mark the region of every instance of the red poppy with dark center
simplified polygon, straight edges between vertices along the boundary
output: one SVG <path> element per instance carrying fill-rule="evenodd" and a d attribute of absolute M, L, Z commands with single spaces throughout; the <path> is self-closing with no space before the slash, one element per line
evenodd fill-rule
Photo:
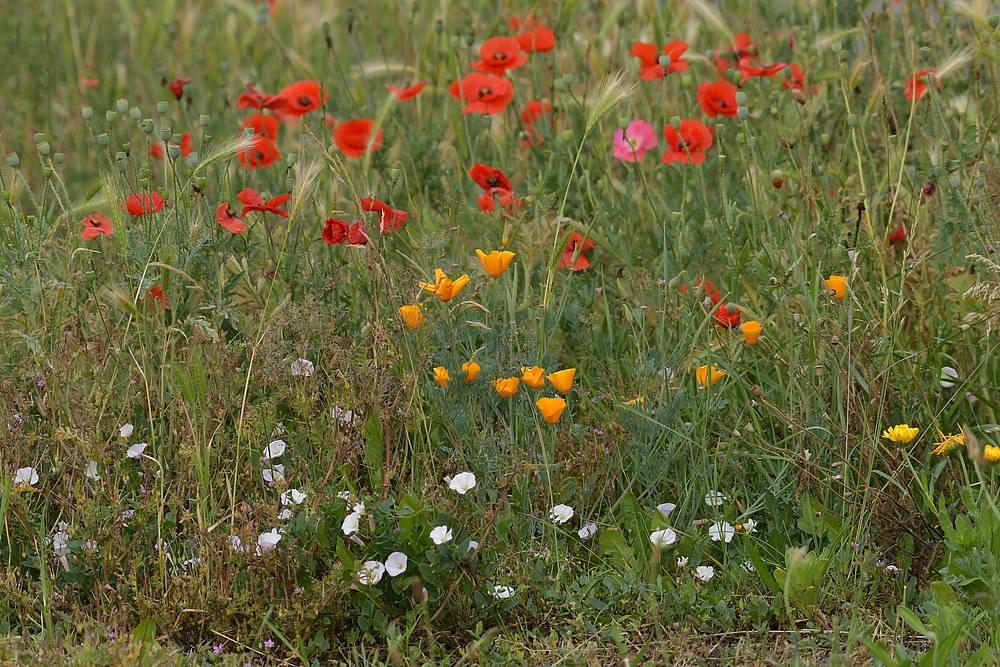
<path fill-rule="evenodd" d="M 902 222 L 897 228 L 890 233 L 888 237 L 888 241 L 892 244 L 902 243 L 906 241 L 907 234 L 906 230 Z"/>
<path fill-rule="evenodd" d="M 805 75 L 803 69 L 799 66 L 795 64 L 790 64 L 791 72 L 791 77 L 783 81 L 783 88 L 787 90 L 804 90 L 805 84 Z"/>
<path fill-rule="evenodd" d="M 756 46 L 750 39 L 747 33 L 738 33 L 733 36 L 733 45 L 738 59 L 746 58 L 750 58 L 756 55 Z"/>
<path fill-rule="evenodd" d="M 237 155 L 242 166 L 252 168 L 268 166 L 280 158 L 281 154 L 274 145 L 274 141 L 277 135 L 279 124 L 275 118 L 261 114 L 253 114 L 244 120 L 242 129 L 253 129 L 254 133 L 251 146 L 246 149 L 238 151 Z"/>
<path fill-rule="evenodd" d="M 140 300 L 140 301 L 144 306 L 146 301 L 151 300 L 154 302 L 158 302 L 166 310 L 171 310 L 169 299 L 164 295 L 162 286 L 158 284 L 152 287 L 147 293 L 145 298 Z"/>
<path fill-rule="evenodd" d="M 130 214 L 134 216 L 140 216 L 146 214 L 150 214 L 161 211 L 165 203 L 162 197 L 157 191 L 150 194 L 134 194 L 127 199 L 125 203 L 125 210 Z"/>
<path fill-rule="evenodd" d="M 287 202 L 290 198 L 289 194 L 281 194 L 265 202 L 260 194 L 250 188 L 246 188 L 239 193 L 237 197 L 244 205 L 240 213 L 240 219 L 245 218 L 248 213 L 254 211 L 258 211 L 262 213 L 270 213 L 285 218 L 289 217 L 289 212 L 278 207 Z"/>
<path fill-rule="evenodd" d="M 81 221 L 83 227 L 81 238 L 86 241 L 92 240 L 102 235 L 113 235 L 113 226 L 112 221 L 98 214 L 93 214 L 86 217 Z"/>
<path fill-rule="evenodd" d="M 560 268 L 567 268 L 572 271 L 580 271 L 590 267 L 590 262 L 584 254 L 596 247 L 596 242 L 590 239 L 586 239 L 578 232 L 573 232 L 570 237 L 562 253 L 558 266 Z M 574 260 L 574 256 L 579 249 L 579 253 Z"/>
<path fill-rule="evenodd" d="M 275 113 L 278 118 L 285 122 L 293 121 L 319 108 L 328 102 L 328 93 L 324 92 L 320 99 L 321 87 L 319 82 L 308 80 L 294 83 L 287 86 L 278 93 L 278 97 L 284 99 L 284 105 L 275 109 Z"/>
<path fill-rule="evenodd" d="M 186 132 L 182 134 L 180 145 L 171 143 L 169 145 L 174 146 L 178 146 L 181 156 L 186 157 L 194 151 L 194 147 L 193 140 L 190 134 Z M 150 145 L 150 156 L 156 159 L 163 159 L 165 154 L 164 148 L 162 142 L 158 142 Z"/>
<path fill-rule="evenodd" d="M 700 105 L 707 115 L 714 118 L 719 115 L 736 117 L 737 111 L 736 94 L 737 90 L 734 85 L 726 81 L 704 82 L 699 85 L 697 96 Z"/>
<path fill-rule="evenodd" d="M 344 243 L 348 239 L 349 225 L 345 221 L 335 218 L 330 218 L 325 221 L 325 225 L 322 234 L 322 239 L 328 244 L 332 245 Z"/>
<path fill-rule="evenodd" d="M 734 312 L 730 313 L 726 301 L 719 302 L 714 316 L 717 323 L 721 326 L 732 329 L 739 326 L 741 318 L 741 314 L 738 309 L 734 309 Z"/>
<path fill-rule="evenodd" d="M 364 211 L 369 212 L 375 212 L 379 214 L 379 230 L 384 235 L 401 228 L 407 219 L 408 215 L 406 211 L 394 209 L 386 203 L 374 198 L 363 198 L 358 202 L 358 206 Z"/>
<path fill-rule="evenodd" d="M 421 81 L 409 87 L 398 87 L 391 84 L 385 84 L 387 89 L 397 101 L 405 101 L 415 98 L 422 90 L 426 85 L 428 81 Z"/>
<path fill-rule="evenodd" d="M 493 37 L 485 41 L 480 50 L 480 60 L 471 64 L 473 68 L 487 74 L 502 75 L 508 70 L 516 69 L 527 63 L 528 55 L 520 52 L 521 46 L 517 39 L 509 37 Z"/>
<path fill-rule="evenodd" d="M 908 81 L 904 94 L 907 100 L 912 102 L 919 99 L 926 93 L 927 87 L 926 83 L 932 77 L 935 81 L 935 87 L 939 89 L 941 85 L 940 80 L 935 76 L 935 69 L 931 68 L 914 74 Z"/>
<path fill-rule="evenodd" d="M 534 100 L 529 102 L 520 114 L 524 129 L 527 138 L 521 141 L 525 146 L 538 145 L 543 141 L 544 137 L 535 127 L 537 122 L 546 118 L 550 119 L 553 130 L 555 127 L 555 118 L 552 113 L 552 108 L 550 102 Z"/>
<path fill-rule="evenodd" d="M 461 95 L 469 102 L 462 112 L 467 116 L 473 113 L 492 114 L 502 113 L 512 100 L 514 92 L 512 83 L 506 79 L 487 74 L 472 73 L 463 78 L 461 84 Z"/>
<path fill-rule="evenodd" d="M 499 201 L 501 208 L 506 212 L 511 213 L 519 206 L 520 202 L 511 190 L 497 187 L 492 187 L 487 190 L 477 198 L 477 202 L 482 211 L 493 212 L 496 208 L 496 202 Z"/>
<path fill-rule="evenodd" d="M 639 77 L 643 80 L 658 80 L 663 78 L 666 74 L 686 71 L 688 63 L 682 56 L 689 46 L 686 42 L 674 40 L 663 47 L 662 53 L 658 46 L 649 43 L 637 42 L 632 46 L 631 55 L 640 58 L 641 73 Z M 658 62 L 661 55 L 669 56 L 671 60 L 669 66 L 665 68 Z"/>
<path fill-rule="evenodd" d="M 379 127 L 373 138 L 372 134 L 375 128 L 375 121 L 366 119 L 344 121 L 334 128 L 334 140 L 338 148 L 347 156 L 351 158 L 359 158 L 369 151 L 374 151 L 381 147 L 383 138 L 383 129 Z"/>
<path fill-rule="evenodd" d="M 248 83 L 243 93 L 241 93 L 236 102 L 236 108 L 241 110 L 246 108 L 267 109 L 275 110 L 283 107 L 286 103 L 285 99 L 279 95 L 270 95 L 263 93 L 255 88 L 252 84 Z"/>
<path fill-rule="evenodd" d="M 234 234 L 239 234 L 247 231 L 246 225 L 239 219 L 234 217 L 234 213 L 227 202 L 224 202 L 217 207 L 216 214 L 217 222 L 224 228 Z"/>
<path fill-rule="evenodd" d="M 745 84 L 748 79 L 753 76 L 768 77 L 773 77 L 780 72 L 786 67 L 785 63 L 778 63 L 768 66 L 753 66 L 748 58 L 742 58 L 739 62 L 737 66 L 741 73 L 741 85 Z"/>
<path fill-rule="evenodd" d="M 687 119 L 681 121 L 679 130 L 675 130 L 673 125 L 669 124 L 665 127 L 664 134 L 667 144 L 667 149 L 662 158 L 662 163 L 669 164 L 676 162 L 684 164 L 701 164 L 706 158 L 704 151 L 710 148 L 713 143 L 712 131 L 699 121 Z"/>
<path fill-rule="evenodd" d="M 168 88 L 178 101 L 182 99 L 184 92 L 184 87 L 193 81 L 189 78 L 176 78 L 173 80 L 165 83 Z"/>
<path fill-rule="evenodd" d="M 501 171 L 490 166 L 480 163 L 476 163 L 469 170 L 469 175 L 482 189 L 487 190 L 494 188 L 498 188 L 508 190 L 512 190 L 512 186 L 509 180 Z"/>
<path fill-rule="evenodd" d="M 348 243 L 352 245 L 366 245 L 368 238 L 368 232 L 363 222 L 359 221 L 355 221 L 348 229 Z"/>
<path fill-rule="evenodd" d="M 522 50 L 530 52 L 532 51 L 543 52 L 554 49 L 554 32 L 547 27 L 536 26 L 533 14 L 528 13 L 523 20 L 517 15 L 512 16 L 507 23 L 510 30 L 514 32 Z"/>

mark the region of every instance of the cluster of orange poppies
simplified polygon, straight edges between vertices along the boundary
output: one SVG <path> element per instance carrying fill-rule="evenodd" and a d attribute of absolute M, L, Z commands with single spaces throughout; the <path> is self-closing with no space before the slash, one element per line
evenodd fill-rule
<path fill-rule="evenodd" d="M 571 391 L 576 371 L 575 368 L 564 369 L 545 375 L 545 369 L 538 366 L 522 368 L 520 377 L 515 376 L 495 379 L 493 385 L 498 394 L 508 399 L 518 392 L 521 382 L 535 390 L 544 390 L 547 378 L 558 393 L 567 394 Z M 543 419 L 550 424 L 556 424 L 567 406 L 565 399 L 560 396 L 555 397 L 542 397 L 536 400 L 536 405 Z M 473 360 L 462 364 L 462 370 L 465 374 L 465 385 L 472 385 L 482 368 Z M 433 367 L 434 379 L 441 387 L 447 387 L 451 376 L 446 366 Z"/>

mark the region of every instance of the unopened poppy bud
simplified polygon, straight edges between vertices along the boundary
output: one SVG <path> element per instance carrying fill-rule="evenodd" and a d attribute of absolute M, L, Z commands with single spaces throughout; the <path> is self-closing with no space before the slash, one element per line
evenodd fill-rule
<path fill-rule="evenodd" d="M 848 114 L 847 118 L 847 122 L 848 126 L 852 128 L 856 126 L 858 122 L 858 118 L 857 115 L 852 113 L 853 114 Z"/>
<path fill-rule="evenodd" d="M 118 112 L 109 110 L 110 111 L 106 111 L 106 123 L 110 124 L 114 123 L 119 117 Z"/>
<path fill-rule="evenodd" d="M 692 79 L 691 74 L 685 73 L 681 75 L 681 80 L 682 86 L 686 88 L 691 86 Z"/>
<path fill-rule="evenodd" d="M 40 156 L 48 156 L 50 153 L 50 144 L 46 141 L 42 141 L 36 145 L 37 150 Z"/>
<path fill-rule="evenodd" d="M 912 40 L 916 38 L 917 32 L 915 27 L 910 27 L 907 32 L 907 37 Z"/>
<path fill-rule="evenodd" d="M 143 119 L 140 124 L 140 127 L 145 134 L 151 134 L 154 130 L 154 124 L 152 119 Z"/>
<path fill-rule="evenodd" d="M 439 20 L 436 20 L 434 26 L 434 30 L 436 34 L 441 34 L 443 31 L 443 21 Z"/>
<path fill-rule="evenodd" d="M 390 174 L 392 182 L 395 183 L 400 179 L 402 171 L 399 166 L 394 166 L 391 171 Z"/>
<path fill-rule="evenodd" d="M 771 180 L 772 184 L 776 189 L 780 189 L 784 183 L 784 179 L 782 171 L 780 169 L 776 169 L 771 172 Z"/>
<path fill-rule="evenodd" d="M 187 160 L 188 163 L 191 168 L 197 167 L 200 161 L 199 156 L 197 152 L 193 152 L 188 155 Z"/>
<path fill-rule="evenodd" d="M 679 284 L 680 284 L 681 280 L 679 276 L 674 276 L 676 277 L 671 278 L 667 285 L 671 289 L 677 289 Z"/>
<path fill-rule="evenodd" d="M 106 147 L 110 144 L 110 139 L 107 133 L 100 133 L 96 138 L 98 144 L 102 147 Z"/>
<path fill-rule="evenodd" d="M 783 70 L 783 75 L 786 80 L 790 79 L 793 75 L 793 71 L 791 67 L 792 66 L 786 66 Z"/>
<path fill-rule="evenodd" d="M 658 60 L 658 64 L 665 69 L 670 67 L 672 60 L 669 55 L 664 54 L 659 56 Z"/>
<path fill-rule="evenodd" d="M 823 133 L 820 138 L 821 142 L 821 143 L 825 145 L 830 143 L 831 139 L 831 136 L 827 133 Z"/>
<path fill-rule="evenodd" d="M 134 107 L 129 108 L 128 113 L 131 119 L 135 121 L 139 121 L 142 116 L 140 108 L 136 106 L 132 106 Z"/>
<path fill-rule="evenodd" d="M 0 198 L 2 198 L 4 202 L 9 202 L 11 198 L 11 193 L 7 190 L 2 190 L 4 191 L 0 191 Z"/>
<path fill-rule="evenodd" d="M 679 131 L 681 126 L 681 120 L 679 116 L 672 116 L 670 120 L 671 125 L 675 131 Z"/>
<path fill-rule="evenodd" d="M 117 152 L 115 155 L 115 164 L 119 171 L 124 172 L 127 167 L 127 157 L 125 152 Z"/>
<path fill-rule="evenodd" d="M 572 85 L 574 81 L 574 77 L 572 73 L 566 72 L 562 77 L 564 84 L 568 87 Z"/>
<path fill-rule="evenodd" d="M 995 154 L 996 150 L 996 147 L 993 141 L 989 141 L 984 145 L 984 150 L 989 154 Z"/>
<path fill-rule="evenodd" d="M 81 115 L 84 121 L 89 121 L 93 118 L 94 112 L 93 108 L 89 106 L 86 106 L 81 109 Z"/>
<path fill-rule="evenodd" d="M 178 145 L 172 143 L 167 145 L 167 150 L 168 156 L 172 159 L 177 159 L 180 154 L 180 149 Z"/>
<path fill-rule="evenodd" d="M 211 120 L 210 115 L 206 114 L 201 114 L 199 117 L 199 122 L 200 126 L 204 128 L 208 126 Z"/>
<path fill-rule="evenodd" d="M 156 107 L 157 113 L 162 116 L 168 112 L 169 106 L 166 101 L 158 101 Z"/>
<path fill-rule="evenodd" d="M 286 157 L 286 165 L 289 167 L 293 167 L 298 159 L 298 154 L 294 151 L 290 151 Z"/>
<path fill-rule="evenodd" d="M 831 44 L 831 49 L 834 54 L 838 54 L 842 51 L 842 46 L 840 42 L 833 42 L 835 43 Z"/>
<path fill-rule="evenodd" d="M 128 100 L 123 98 L 119 98 L 121 99 L 116 100 L 116 108 L 119 114 L 124 114 L 128 111 L 129 107 Z"/>
<path fill-rule="evenodd" d="M 60 164 L 64 163 L 65 159 L 65 155 L 61 152 L 56 152 L 58 153 L 53 154 L 53 160 L 56 164 Z"/>
<path fill-rule="evenodd" d="M 927 60 L 931 58 L 932 52 L 930 48 L 926 46 L 920 47 L 920 55 L 922 59 Z"/>
<path fill-rule="evenodd" d="M 741 106 L 745 106 L 747 103 L 747 96 L 745 91 L 739 91 L 735 93 L 735 98 L 737 105 Z"/>
<path fill-rule="evenodd" d="M 162 141 L 167 141 L 172 138 L 173 134 L 170 128 L 166 127 L 161 127 L 159 132 L 159 136 Z"/>
<path fill-rule="evenodd" d="M 770 95 L 771 97 L 772 102 L 778 102 L 780 98 L 780 91 L 776 90 L 772 90 Z M 776 113 L 776 109 L 772 109 L 772 113 Z"/>
<path fill-rule="evenodd" d="M 738 144 L 743 145 L 746 143 L 746 138 L 745 133 L 741 132 L 737 134 L 736 139 Z"/>
<path fill-rule="evenodd" d="M 953 174 L 948 178 L 949 185 L 953 188 L 959 188 L 961 184 L 961 179 L 957 174 Z"/>
<path fill-rule="evenodd" d="M 1000 16 L 996 15 L 989 15 L 987 18 L 987 22 L 990 28 L 995 30 L 1000 24 Z"/>
<path fill-rule="evenodd" d="M 740 121 L 745 121 L 748 117 L 748 108 L 744 106 L 738 106 L 737 109 L 737 116 Z"/>

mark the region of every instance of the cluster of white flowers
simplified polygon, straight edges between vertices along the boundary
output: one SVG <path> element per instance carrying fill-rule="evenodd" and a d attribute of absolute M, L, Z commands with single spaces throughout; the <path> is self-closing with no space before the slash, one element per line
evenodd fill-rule
<path fill-rule="evenodd" d="M 283 464 L 273 463 L 274 459 L 280 458 L 285 453 L 287 446 L 284 440 L 278 439 L 269 443 L 264 449 L 262 455 L 262 469 L 261 474 L 264 481 L 270 485 L 281 483 L 285 480 L 285 467 Z"/>
<path fill-rule="evenodd" d="M 311 377 L 314 373 L 314 365 L 310 360 L 303 358 L 299 358 L 291 363 L 290 367 L 290 371 L 293 376 L 300 377 Z"/>
<path fill-rule="evenodd" d="M 353 424 L 357 415 L 353 410 L 341 408 L 340 406 L 336 406 L 331 409 L 331 417 L 335 420 L 337 420 L 341 427 L 348 427 Z"/>
<path fill-rule="evenodd" d="M 387 558 L 384 564 L 380 561 L 372 560 L 366 561 L 362 566 L 357 575 L 360 584 L 371 586 L 380 582 L 384 574 L 388 574 L 392 578 L 399 576 L 405 572 L 408 566 L 408 557 L 403 552 L 393 552 Z"/>

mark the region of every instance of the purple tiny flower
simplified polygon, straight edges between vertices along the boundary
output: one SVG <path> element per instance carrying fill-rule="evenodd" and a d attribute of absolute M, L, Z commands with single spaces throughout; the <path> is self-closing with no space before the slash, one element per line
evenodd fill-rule
<path fill-rule="evenodd" d="M 223 645 L 221 642 L 220 644 L 213 647 L 213 653 L 217 655 L 222 653 L 223 651 Z"/>
<path fill-rule="evenodd" d="M 860 544 L 856 541 L 852 541 L 852 543 L 851 543 L 853 548 L 859 548 Z"/>
<path fill-rule="evenodd" d="M 117 635 L 115 631 L 112 631 L 108 633 L 108 638 L 113 640 L 115 639 Z"/>
<path fill-rule="evenodd" d="M 304 592 L 304 588 L 302 587 L 296 587 L 294 590 L 294 594 L 300 594 Z"/>
<path fill-rule="evenodd" d="M 37 387 L 42 388 L 46 386 L 46 383 L 44 379 L 40 379 L 36 384 Z"/>
<path fill-rule="evenodd" d="M 657 278 L 657 282 L 660 286 L 664 286 L 668 283 L 667 282 L 666 280 L 661 278 Z"/>
<path fill-rule="evenodd" d="M 275 646 L 275 642 L 271 639 L 267 639 L 264 643 L 264 647 L 270 649 L 274 647 Z"/>

